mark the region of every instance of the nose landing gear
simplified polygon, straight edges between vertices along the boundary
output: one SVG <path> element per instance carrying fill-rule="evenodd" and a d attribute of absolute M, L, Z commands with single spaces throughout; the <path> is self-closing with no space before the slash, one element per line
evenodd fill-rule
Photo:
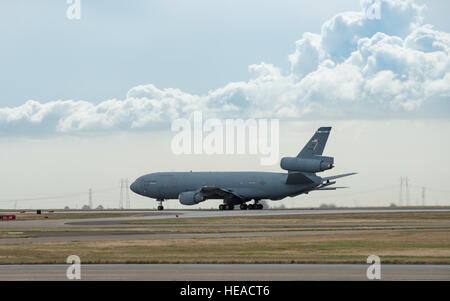
<path fill-rule="evenodd" d="M 164 206 L 163 208 L 162 203 L 164 200 L 165 199 L 157 199 L 158 203 L 159 201 L 159 206 L 157 208 L 158 211 L 160 211 L 164 210 Z"/>

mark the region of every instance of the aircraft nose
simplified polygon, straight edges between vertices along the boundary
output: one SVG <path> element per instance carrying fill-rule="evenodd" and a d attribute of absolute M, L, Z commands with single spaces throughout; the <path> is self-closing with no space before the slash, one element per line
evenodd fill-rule
<path fill-rule="evenodd" d="M 133 182 L 130 186 L 130 190 L 134 192 L 135 193 L 139 193 L 137 192 L 138 190 L 138 186 L 136 182 Z"/>

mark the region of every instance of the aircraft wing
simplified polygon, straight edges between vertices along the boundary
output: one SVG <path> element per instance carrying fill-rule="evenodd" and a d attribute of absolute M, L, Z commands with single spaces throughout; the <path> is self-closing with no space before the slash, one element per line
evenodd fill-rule
<path fill-rule="evenodd" d="M 200 191 L 205 197 L 213 199 L 237 198 L 242 199 L 242 197 L 236 194 L 229 190 L 215 186 L 203 186 L 200 190 Z"/>

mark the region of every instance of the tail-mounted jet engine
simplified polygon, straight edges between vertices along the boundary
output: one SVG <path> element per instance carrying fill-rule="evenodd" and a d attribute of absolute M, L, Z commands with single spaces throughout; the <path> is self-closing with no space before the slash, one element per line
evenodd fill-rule
<path fill-rule="evenodd" d="M 183 192 L 180 194 L 179 195 L 179 202 L 184 205 L 194 205 L 199 203 L 205 200 L 201 192 L 191 191 L 186 191 L 188 192 Z"/>
<path fill-rule="evenodd" d="M 334 158 L 332 157 L 319 156 L 315 156 L 310 158 L 286 157 L 282 158 L 280 163 L 280 167 L 285 170 L 290 171 L 309 172 L 313 173 L 320 172 L 333 168 Z"/>

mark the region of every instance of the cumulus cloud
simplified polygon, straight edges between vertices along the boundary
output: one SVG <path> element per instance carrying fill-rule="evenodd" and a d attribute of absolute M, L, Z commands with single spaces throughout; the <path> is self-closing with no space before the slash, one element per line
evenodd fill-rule
<path fill-rule="evenodd" d="M 31 100 L 16 108 L 0 108 L 0 135 L 14 134 L 67 133 L 148 129 L 167 125 L 172 120 L 182 117 L 189 117 L 195 110 L 202 110 L 206 116 L 228 118 L 262 117 L 300 120 L 311 119 L 371 119 L 448 118 L 450 111 L 450 34 L 433 29 L 432 25 L 422 24 L 424 8 L 410 0 L 362 0 L 361 11 L 340 13 L 324 23 L 319 33 L 304 33 L 296 43 L 295 52 L 288 56 L 291 66 L 290 70 L 284 72 L 272 64 L 262 63 L 249 66 L 250 80 L 243 82 L 233 82 L 203 95 L 190 94 L 178 89 L 160 89 L 151 84 L 131 88 L 123 100 L 109 100 L 94 104 L 85 101 L 63 100 L 41 103 Z M 372 18 L 367 14 L 376 5 L 380 18 Z"/>
<path fill-rule="evenodd" d="M 381 1 L 379 0 L 362 0 L 362 8 L 360 12 L 346 12 L 338 14 L 323 24 L 321 31 L 322 46 L 328 56 L 335 61 L 343 61 L 356 49 L 358 42 L 361 38 L 370 37 L 378 32 L 382 32 L 388 35 L 402 37 L 402 38 L 408 35 L 410 31 L 422 22 L 422 12 L 424 7 L 416 4 L 412 1 L 398 0 Z M 372 8 L 377 10 L 377 12 L 372 12 Z"/>

